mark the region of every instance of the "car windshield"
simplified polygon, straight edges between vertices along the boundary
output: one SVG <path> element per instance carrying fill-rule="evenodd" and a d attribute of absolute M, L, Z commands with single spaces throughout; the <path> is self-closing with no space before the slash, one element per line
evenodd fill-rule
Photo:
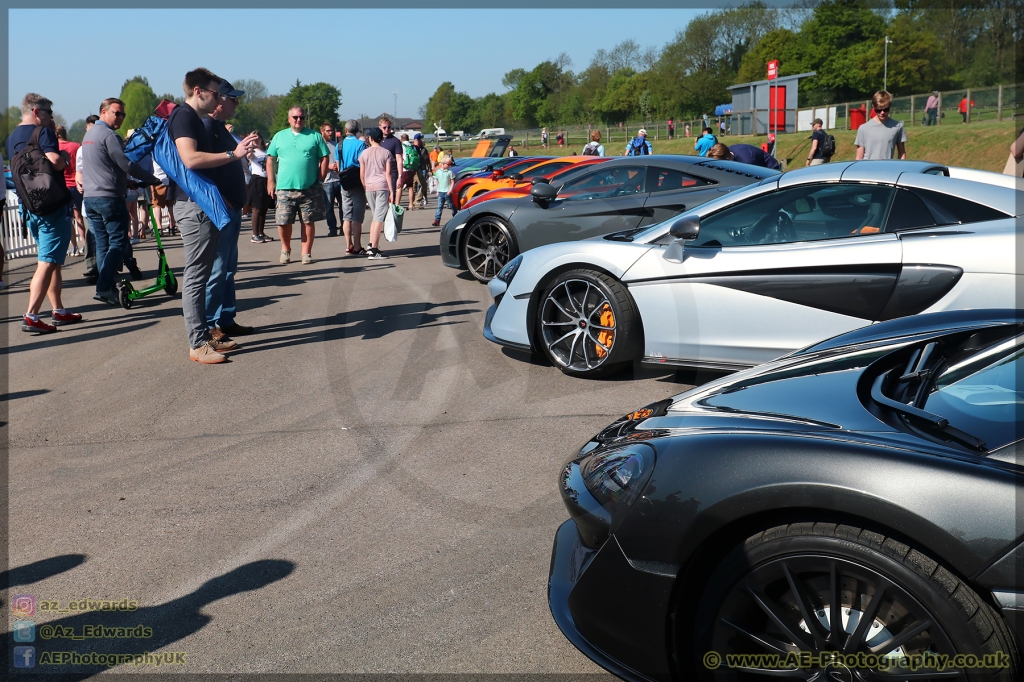
<path fill-rule="evenodd" d="M 692 212 L 703 217 L 722 208 L 773 189 L 775 183 L 771 183 L 772 187 L 767 187 L 764 182 L 747 186 L 735 188 L 722 187 L 727 193 L 722 196 L 695 207 Z M 644 243 L 667 244 L 674 240 L 669 234 L 668 230 L 671 223 L 677 216 L 673 216 L 665 221 L 636 230 L 634 234 L 630 235 L 632 241 Z"/>
<path fill-rule="evenodd" d="M 575 165 L 571 162 L 562 162 L 546 163 L 534 167 L 522 173 L 522 180 L 528 181 L 535 177 L 543 176 L 567 167 Z"/>
<path fill-rule="evenodd" d="M 1018 416 L 1024 408 L 1024 334 L 980 351 L 947 367 L 935 380 L 923 408 L 946 418 L 958 428 L 981 437 L 990 448 L 997 448 L 1018 438 Z"/>

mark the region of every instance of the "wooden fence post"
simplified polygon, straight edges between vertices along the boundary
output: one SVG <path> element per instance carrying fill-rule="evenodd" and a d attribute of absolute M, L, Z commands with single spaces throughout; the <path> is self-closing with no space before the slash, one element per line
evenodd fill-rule
<path fill-rule="evenodd" d="M 910 99 L 910 109 L 911 127 L 915 126 L 914 125 L 915 113 L 915 96 L 911 94 Z"/>
<path fill-rule="evenodd" d="M 997 111 L 997 120 L 1001 122 L 1002 120 L 1003 93 L 1003 85 L 999 85 L 998 88 Z"/>
<path fill-rule="evenodd" d="M 942 107 L 942 93 L 940 92 L 938 96 L 937 124 L 941 126 L 943 116 Z"/>
<path fill-rule="evenodd" d="M 966 123 L 971 123 L 971 108 L 972 110 L 971 101 L 971 90 L 972 89 L 968 88 L 966 94 Z"/>

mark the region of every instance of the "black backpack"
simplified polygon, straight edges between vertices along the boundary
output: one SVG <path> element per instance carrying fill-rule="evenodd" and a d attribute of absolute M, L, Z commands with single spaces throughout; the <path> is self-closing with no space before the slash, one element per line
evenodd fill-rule
<path fill-rule="evenodd" d="M 11 174 L 21 203 L 28 212 L 37 215 L 48 215 L 67 205 L 71 200 L 71 195 L 62 173 L 56 171 L 51 163 L 39 146 L 39 137 L 42 130 L 42 126 L 37 126 L 31 137 L 21 150 L 14 155 L 10 163 Z"/>
<path fill-rule="evenodd" d="M 587 155 L 596 156 L 598 155 L 598 148 L 599 146 L 597 142 L 590 142 L 584 147 L 582 151 L 582 155 L 587 156 Z"/>
<path fill-rule="evenodd" d="M 824 139 L 821 145 L 821 153 L 824 158 L 830 158 L 835 154 L 836 148 L 836 144 L 834 136 L 830 134 L 825 134 Z"/>

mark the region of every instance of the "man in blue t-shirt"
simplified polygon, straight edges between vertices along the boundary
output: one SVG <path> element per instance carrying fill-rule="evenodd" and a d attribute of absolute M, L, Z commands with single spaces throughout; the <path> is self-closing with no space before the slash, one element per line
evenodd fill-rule
<path fill-rule="evenodd" d="M 357 172 L 353 182 L 347 179 L 346 169 L 359 167 L 359 156 L 368 145 L 356 136 L 359 131 L 359 123 L 350 119 L 345 125 L 346 136 L 336 150 L 340 169 L 341 181 L 342 226 L 347 244 L 346 253 L 353 255 L 364 256 L 368 254 L 361 245 L 361 233 L 366 205 L 366 196 Z"/>
<path fill-rule="evenodd" d="M 55 332 L 57 326 L 81 321 L 82 315 L 69 312 L 64 308 L 61 297 L 62 289 L 61 269 L 66 257 L 72 230 L 70 204 L 46 215 L 37 215 L 29 212 L 22 202 L 21 217 L 37 244 L 37 267 L 30 284 L 28 309 L 24 317 L 22 331 L 42 334 Z M 63 183 L 62 172 L 70 161 L 68 153 L 60 150 L 54 127 L 52 101 L 35 93 L 28 93 L 21 102 L 22 122 L 11 132 L 6 144 L 8 156 L 12 159 L 31 139 L 36 130 L 41 127 L 38 144 L 52 168 L 52 172 Z M 51 324 L 43 322 L 38 316 L 45 296 L 52 304 Z"/>

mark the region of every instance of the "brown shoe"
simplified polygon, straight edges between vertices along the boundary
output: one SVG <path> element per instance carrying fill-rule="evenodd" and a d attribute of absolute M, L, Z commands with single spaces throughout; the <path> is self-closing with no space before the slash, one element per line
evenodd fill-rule
<path fill-rule="evenodd" d="M 220 339 L 211 338 L 211 339 L 208 343 L 214 350 L 220 353 L 237 349 L 239 347 L 237 343 L 226 336 L 222 334 Z"/>
<path fill-rule="evenodd" d="M 190 349 L 190 360 L 205 364 L 215 364 L 223 362 L 226 360 L 224 355 L 216 351 L 210 341 L 197 348 Z"/>

